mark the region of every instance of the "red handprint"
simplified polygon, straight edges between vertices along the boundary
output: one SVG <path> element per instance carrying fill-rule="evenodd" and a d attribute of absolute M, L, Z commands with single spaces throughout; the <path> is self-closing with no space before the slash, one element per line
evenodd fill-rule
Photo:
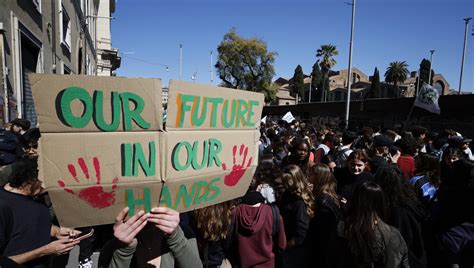
<path fill-rule="evenodd" d="M 58 185 L 62 187 L 68 193 L 76 195 L 81 199 L 85 201 L 92 207 L 102 209 L 110 206 L 115 203 L 115 191 L 117 187 L 118 178 L 114 178 L 112 181 L 112 192 L 105 192 L 101 184 L 100 164 L 96 156 L 93 159 L 94 170 L 95 168 L 96 184 L 98 184 L 80 190 L 77 195 L 72 189 L 67 188 L 63 180 L 58 180 Z M 78 158 L 78 163 L 84 174 L 87 180 L 91 179 L 90 178 L 88 169 L 83 158 Z M 68 167 L 69 172 L 75 181 L 79 183 L 80 182 L 77 176 L 76 168 L 73 164 L 69 164 Z"/>
<path fill-rule="evenodd" d="M 246 166 L 245 165 L 248 153 L 248 147 L 247 147 L 243 144 L 240 145 L 239 156 L 242 157 L 243 155 L 243 159 L 240 165 L 236 163 L 237 145 L 233 145 L 233 165 L 231 173 L 225 176 L 224 183 L 225 185 L 230 186 L 234 186 L 237 184 L 244 174 L 246 170 L 250 165 L 252 162 L 252 158 L 251 156 Z M 225 163 L 222 163 L 222 167 L 225 171 L 227 168 Z"/>

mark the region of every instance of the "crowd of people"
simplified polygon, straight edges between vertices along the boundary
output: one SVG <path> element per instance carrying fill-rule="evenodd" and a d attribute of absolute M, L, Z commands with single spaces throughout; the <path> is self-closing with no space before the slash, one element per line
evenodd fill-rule
<path fill-rule="evenodd" d="M 225 261 L 237 267 L 474 267 L 474 159 L 470 146 L 471 141 L 450 128 L 438 134 L 420 126 L 415 126 L 404 129 L 373 127 L 365 127 L 359 130 L 338 130 L 332 123 L 317 129 L 304 122 L 271 122 L 260 126 L 261 137 L 258 143 L 259 165 L 247 192 L 243 197 L 184 213 L 179 213 L 169 208 L 155 207 L 148 213 L 141 211 L 129 218 L 127 207 L 119 213 L 113 225 L 94 227 L 96 234 L 84 240 L 76 239 L 77 235 L 89 232 L 87 228 L 77 230 L 58 226 L 38 177 L 36 148 L 40 135 L 37 129 L 30 129 L 27 120 L 19 119 L 12 122 L 11 128 L 0 133 L 0 180 L 3 187 L 0 192 L 0 267 L 64 267 L 62 260 L 73 247 L 80 245 L 79 267 L 91 267 L 90 256 L 94 250 L 94 244 L 100 250 L 98 267 L 222 267 Z"/>

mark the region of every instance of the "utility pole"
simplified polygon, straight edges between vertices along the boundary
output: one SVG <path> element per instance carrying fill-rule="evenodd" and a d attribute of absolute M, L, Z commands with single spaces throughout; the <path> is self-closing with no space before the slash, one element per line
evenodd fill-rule
<path fill-rule="evenodd" d="M 464 66 L 465 54 L 467 42 L 467 37 L 468 27 L 469 21 L 473 18 L 464 18 L 465 22 L 465 26 L 464 43 L 462 57 L 461 68 L 459 85 L 458 94 L 461 94 L 461 90 L 463 73 Z"/>
<path fill-rule="evenodd" d="M 431 78 L 432 64 L 433 52 L 434 54 L 435 50 L 430 50 L 431 55 L 430 56 L 430 64 L 429 75 L 428 84 L 432 85 L 430 84 L 432 84 L 431 82 Z"/>
<path fill-rule="evenodd" d="M 351 91 L 352 75 L 351 68 L 352 70 L 352 58 L 353 40 L 354 26 L 355 12 L 355 8 L 356 0 L 352 0 L 352 4 L 348 4 L 353 6 L 352 7 L 352 15 L 351 28 L 350 41 L 349 54 L 348 75 L 347 82 L 348 80 L 347 93 L 346 111 L 345 124 L 345 128 L 348 129 L 349 123 L 350 100 Z"/>
<path fill-rule="evenodd" d="M 312 102 L 311 101 L 311 97 L 312 85 L 312 75 L 310 75 L 310 79 L 309 92 L 309 98 L 308 103 Z"/>
<path fill-rule="evenodd" d="M 212 58 L 213 52 L 211 49 L 210 54 L 210 63 L 209 67 L 210 77 L 210 84 L 212 84 L 213 80 L 212 64 L 213 59 Z"/>
<path fill-rule="evenodd" d="M 182 49 L 183 45 L 181 44 L 179 44 L 180 52 L 180 65 L 179 76 L 179 80 L 182 80 Z"/>

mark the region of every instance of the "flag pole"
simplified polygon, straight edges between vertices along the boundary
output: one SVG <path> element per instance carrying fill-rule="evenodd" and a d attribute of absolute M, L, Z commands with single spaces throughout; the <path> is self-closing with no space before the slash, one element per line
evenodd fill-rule
<path fill-rule="evenodd" d="M 418 97 L 414 97 L 414 101 L 412 106 L 409 112 L 406 120 L 404 126 L 403 124 L 403 129 L 406 129 L 408 123 L 410 119 L 415 106 L 416 98 Z"/>

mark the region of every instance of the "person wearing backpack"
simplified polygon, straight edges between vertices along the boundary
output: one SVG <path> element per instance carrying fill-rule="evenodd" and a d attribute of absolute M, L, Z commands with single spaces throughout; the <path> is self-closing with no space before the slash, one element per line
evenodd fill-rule
<path fill-rule="evenodd" d="M 286 248 L 286 238 L 284 228 L 283 220 L 278 211 L 278 207 L 265 204 L 265 200 L 259 192 L 253 191 L 249 191 L 242 199 L 242 203 L 235 208 L 232 212 L 233 220 L 233 229 L 231 245 L 231 251 L 233 255 L 230 259 L 233 267 L 266 267 L 271 268 L 275 267 L 275 255 L 282 251 Z"/>
<path fill-rule="evenodd" d="M 351 131 L 345 130 L 342 136 L 342 145 L 338 147 L 335 154 L 335 158 L 336 168 L 342 168 L 346 167 L 347 163 L 347 160 L 352 151 L 351 147 L 353 143 L 357 137 L 357 133 Z"/>

